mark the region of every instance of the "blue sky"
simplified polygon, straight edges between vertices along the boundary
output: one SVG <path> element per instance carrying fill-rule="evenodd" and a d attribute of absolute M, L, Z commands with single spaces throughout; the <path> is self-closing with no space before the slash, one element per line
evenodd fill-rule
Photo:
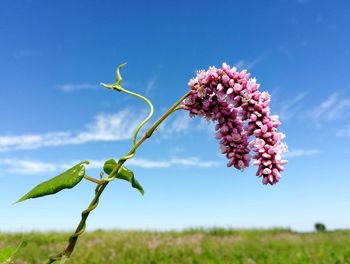
<path fill-rule="evenodd" d="M 145 189 L 145 197 L 141 196 L 125 182 L 114 181 L 103 195 L 98 209 L 92 213 L 87 228 L 168 229 L 204 226 L 248 228 L 290 227 L 295 230 L 312 230 L 315 222 L 324 222 L 330 229 L 350 227 L 350 203 L 348 166 L 350 157 L 350 37 L 348 28 L 350 24 L 350 3 L 346 1 L 287 0 L 273 1 L 133 1 L 0 1 L 0 180 L 2 188 L 0 194 L 0 230 L 21 230 L 74 229 L 81 214 L 92 198 L 94 187 L 90 182 L 84 181 L 74 189 L 50 197 L 32 200 L 16 205 L 10 205 L 35 185 L 60 173 L 75 162 L 90 160 L 89 175 L 98 176 L 101 162 L 109 158 L 123 156 L 131 146 L 131 136 L 137 120 L 146 115 L 148 106 L 134 98 L 101 88 L 98 84 L 102 82 L 111 83 L 118 63 L 129 62 L 123 70 L 125 87 L 148 96 L 157 110 L 153 121 L 188 90 L 187 83 L 197 70 L 213 65 L 220 66 L 222 62 L 248 69 L 261 85 L 261 89 L 272 94 L 272 113 L 279 114 L 283 124 L 280 128 L 287 136 L 289 163 L 281 181 L 276 186 L 263 186 L 255 174 L 256 168 L 252 167 L 243 172 L 226 167 L 226 160 L 219 152 L 212 125 L 197 119 L 191 119 L 180 111 L 173 115 L 137 153 L 135 159 L 127 163 Z"/>

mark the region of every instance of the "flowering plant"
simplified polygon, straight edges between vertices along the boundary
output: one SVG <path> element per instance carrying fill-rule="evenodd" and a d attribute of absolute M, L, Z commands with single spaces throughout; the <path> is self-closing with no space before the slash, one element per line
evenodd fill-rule
<path fill-rule="evenodd" d="M 80 221 L 75 231 L 69 238 L 67 247 L 61 252 L 49 258 L 46 263 L 52 263 L 58 261 L 63 264 L 72 254 L 80 235 L 84 232 L 88 215 L 97 207 L 101 195 L 109 183 L 116 179 L 126 180 L 143 195 L 144 191 L 141 185 L 135 178 L 133 172 L 124 166 L 125 162 L 133 157 L 138 149 L 154 132 L 159 125 L 173 113 L 178 110 L 187 110 L 190 116 L 201 116 L 216 123 L 216 137 L 219 141 L 221 151 L 228 159 L 227 166 L 242 170 L 250 165 L 250 160 L 254 158 L 254 164 L 258 166 L 257 176 L 261 177 L 264 184 L 274 184 L 278 182 L 284 169 L 283 165 L 288 161 L 281 159 L 281 154 L 287 150 L 286 144 L 281 142 L 285 135 L 276 131 L 280 124 L 277 116 L 270 115 L 270 95 L 266 92 L 259 92 L 259 85 L 254 78 L 250 78 L 250 74 L 245 70 L 240 72 L 224 63 L 221 68 L 210 67 L 207 71 L 198 71 L 196 77 L 190 80 L 189 85 L 190 89 L 153 124 L 140 139 L 137 135 L 141 129 L 152 117 L 154 110 L 152 103 L 146 98 L 122 87 L 122 79 L 120 71 L 126 64 L 118 66 L 116 73 L 116 82 L 112 84 L 101 84 L 106 88 L 138 97 L 147 103 L 150 109 L 150 113 L 137 127 L 133 137 L 133 143 L 129 152 L 118 160 L 111 159 L 106 161 L 99 178 L 94 178 L 87 175 L 85 168 L 90 162 L 83 161 L 59 175 L 38 185 L 16 202 L 20 202 L 25 200 L 54 194 L 64 189 L 69 189 L 74 187 L 84 178 L 96 184 L 95 194 L 87 209 L 82 212 Z M 251 137 L 256 137 L 250 141 Z"/>
<path fill-rule="evenodd" d="M 245 70 L 239 72 L 235 67 L 231 68 L 224 62 L 222 68 L 218 69 L 214 67 L 210 67 L 208 71 L 198 71 L 196 77 L 190 80 L 191 94 L 184 100 L 183 104 L 192 116 L 202 116 L 217 123 L 215 129 L 217 130 L 216 137 L 220 142 L 220 147 L 221 151 L 229 160 L 227 167 L 233 166 L 240 170 L 248 167 L 251 159 L 250 148 L 255 152 L 254 159 L 254 164 L 258 166 L 257 176 L 262 177 L 263 184 L 274 184 L 278 182 L 280 178 L 280 172 L 284 170 L 283 166 L 287 161 L 281 159 L 281 154 L 287 150 L 287 146 L 281 140 L 286 136 L 282 133 L 277 132 L 277 128 L 281 124 L 277 116 L 271 116 L 269 107 L 270 99 L 270 95 L 266 92 L 259 92 L 259 85 L 254 78 L 250 78 L 250 74 Z M 254 135 L 256 140 L 249 142 L 249 138 Z"/>

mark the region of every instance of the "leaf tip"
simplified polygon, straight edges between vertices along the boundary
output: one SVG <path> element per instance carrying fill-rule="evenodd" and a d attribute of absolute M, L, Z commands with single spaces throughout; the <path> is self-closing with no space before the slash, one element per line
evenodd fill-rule
<path fill-rule="evenodd" d="M 113 85 L 102 83 L 99 84 L 105 88 L 110 89 L 114 89 Z"/>
<path fill-rule="evenodd" d="M 26 199 L 24 195 L 23 197 L 22 197 L 13 203 L 12 204 L 12 205 L 16 205 L 16 204 L 21 202 L 27 199 L 27 197 Z"/>
<path fill-rule="evenodd" d="M 125 62 L 121 64 L 117 67 L 120 69 L 121 69 L 128 64 L 126 63 L 128 62 Z"/>

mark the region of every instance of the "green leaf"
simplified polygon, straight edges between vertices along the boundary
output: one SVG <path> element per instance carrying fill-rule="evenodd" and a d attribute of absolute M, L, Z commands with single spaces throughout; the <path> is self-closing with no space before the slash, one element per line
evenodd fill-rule
<path fill-rule="evenodd" d="M 84 164 L 90 164 L 87 160 L 76 165 L 65 172 L 47 181 L 41 183 L 35 187 L 16 202 L 17 203 L 23 201 L 27 199 L 40 197 L 54 194 L 64 189 L 68 189 L 72 188 L 80 182 L 83 178 L 85 174 L 85 169 Z"/>
<path fill-rule="evenodd" d="M 126 64 L 127 63 L 122 63 L 124 64 L 119 65 L 116 71 L 116 85 L 119 86 L 120 86 L 122 79 L 120 72 L 120 71 Z"/>
<path fill-rule="evenodd" d="M 117 163 L 114 159 L 110 159 L 108 160 L 104 163 L 104 167 L 103 168 L 104 172 L 108 175 L 110 175 L 114 168 L 117 164 Z"/>
<path fill-rule="evenodd" d="M 12 257 L 16 251 L 18 249 L 15 247 L 8 247 L 4 248 L 1 248 L 0 251 L 0 263 L 9 263 L 11 261 Z"/>
<path fill-rule="evenodd" d="M 116 83 L 112 84 L 99 83 L 106 88 L 110 89 L 114 89 L 120 92 L 124 90 L 123 89 L 121 86 L 122 78 L 120 72 L 120 71 L 126 64 L 125 62 L 117 67 L 116 74 Z"/>
<path fill-rule="evenodd" d="M 144 194 L 144 190 L 138 181 L 133 177 L 132 183 L 132 187 L 139 190 L 139 191 L 143 196 Z M 132 173 L 134 172 L 129 171 Z"/>
<path fill-rule="evenodd" d="M 143 196 L 144 194 L 144 190 L 138 181 L 135 179 L 134 174 L 133 172 L 124 166 L 122 166 L 119 170 L 118 174 L 117 174 L 116 178 L 125 180 L 131 183 L 132 187 L 137 189 Z M 117 165 L 117 162 L 113 159 L 111 159 L 106 161 L 103 168 L 104 172 L 108 175 L 110 175 L 113 170 Z"/>
<path fill-rule="evenodd" d="M 12 247 L 0 248 L 0 263 L 2 264 L 9 263 L 7 264 L 14 263 L 13 258 L 14 256 L 20 248 L 27 245 L 27 243 L 23 241 L 16 247 Z"/>

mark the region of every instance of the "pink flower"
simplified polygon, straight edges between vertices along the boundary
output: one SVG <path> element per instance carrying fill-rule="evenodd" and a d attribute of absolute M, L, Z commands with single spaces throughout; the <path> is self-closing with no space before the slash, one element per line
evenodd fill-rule
<path fill-rule="evenodd" d="M 183 104 L 190 114 L 190 116 L 201 116 L 217 123 L 216 128 L 216 138 L 219 140 L 221 152 L 229 159 L 227 166 L 229 167 L 233 166 L 237 169 L 242 170 L 249 166 L 251 155 L 251 149 L 255 154 L 251 156 L 255 159 L 254 164 L 258 166 L 257 176 L 261 177 L 264 184 L 274 184 L 278 182 L 281 176 L 280 174 L 284 169 L 283 165 L 288 162 L 281 159 L 281 154 L 287 151 L 287 145 L 281 141 L 285 135 L 276 131 L 281 124 L 277 116 L 270 115 L 270 95 L 266 92 L 259 92 L 259 85 L 254 78 L 250 78 L 250 74 L 245 70 L 239 72 L 236 68 L 223 63 L 222 68 L 218 69 L 213 66 L 206 71 L 202 70 L 197 72 L 197 76 L 189 81 L 189 85 L 192 92 L 189 97 L 184 100 Z M 249 138 L 254 136 L 256 138 L 249 143 Z"/>

